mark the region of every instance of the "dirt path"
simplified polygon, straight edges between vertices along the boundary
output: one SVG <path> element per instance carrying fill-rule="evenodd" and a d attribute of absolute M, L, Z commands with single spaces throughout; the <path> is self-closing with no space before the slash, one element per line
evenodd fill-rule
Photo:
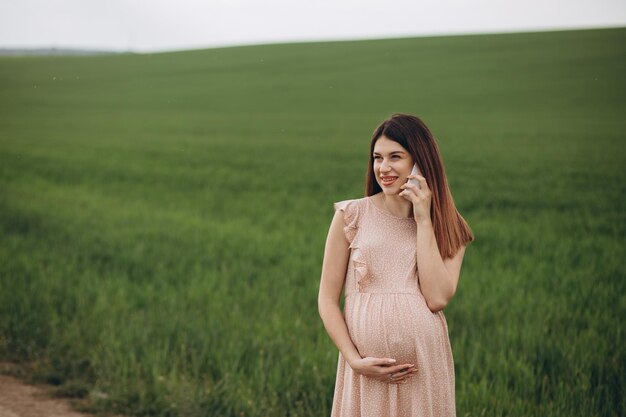
<path fill-rule="evenodd" d="M 0 417 L 87 417 L 89 415 L 73 411 L 66 400 L 53 398 L 49 396 L 44 388 L 28 385 L 13 377 L 5 375 L 0 375 Z"/>

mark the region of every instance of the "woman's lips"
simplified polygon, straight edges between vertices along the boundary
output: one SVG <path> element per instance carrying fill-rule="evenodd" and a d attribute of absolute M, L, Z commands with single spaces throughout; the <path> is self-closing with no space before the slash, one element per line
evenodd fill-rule
<path fill-rule="evenodd" d="M 382 185 L 386 186 L 390 186 L 395 183 L 398 179 L 398 177 L 396 177 L 392 179 L 394 180 L 388 180 L 382 179 Z"/>

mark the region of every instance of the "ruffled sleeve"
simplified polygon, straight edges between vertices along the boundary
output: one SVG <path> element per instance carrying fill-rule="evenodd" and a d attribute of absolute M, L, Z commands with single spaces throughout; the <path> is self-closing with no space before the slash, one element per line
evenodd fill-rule
<path fill-rule="evenodd" d="M 336 211 L 340 209 L 343 213 L 344 225 L 344 233 L 348 242 L 349 242 L 351 246 L 354 239 L 358 230 L 359 206 L 355 200 L 346 200 L 333 203 L 333 206 Z"/>

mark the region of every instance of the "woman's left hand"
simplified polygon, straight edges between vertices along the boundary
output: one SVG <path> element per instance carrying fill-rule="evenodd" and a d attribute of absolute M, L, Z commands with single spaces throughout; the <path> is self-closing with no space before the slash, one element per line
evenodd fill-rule
<path fill-rule="evenodd" d="M 430 221 L 430 210 L 432 194 L 428 186 L 424 177 L 420 175 L 409 175 L 408 178 L 413 178 L 417 179 L 419 183 L 419 187 L 408 181 L 399 188 L 404 190 L 398 194 L 412 202 L 414 217 L 416 222 L 421 222 L 425 220 Z"/>

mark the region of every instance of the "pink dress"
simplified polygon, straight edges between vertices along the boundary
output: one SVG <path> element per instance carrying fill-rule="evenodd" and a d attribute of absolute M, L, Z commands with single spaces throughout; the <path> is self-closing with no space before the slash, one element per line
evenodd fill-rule
<path fill-rule="evenodd" d="M 331 417 L 455 417 L 455 375 L 447 324 L 443 311 L 431 312 L 419 288 L 416 252 L 416 222 L 411 218 L 400 218 L 374 205 L 370 197 L 334 202 L 334 210 L 342 210 L 345 224 L 344 231 L 351 250 L 344 286 L 345 300 L 343 314 L 351 338 L 361 356 L 387 357 L 396 359 L 398 364 L 413 363 L 419 371 L 404 384 L 392 384 L 356 374 L 339 353 Z"/>

